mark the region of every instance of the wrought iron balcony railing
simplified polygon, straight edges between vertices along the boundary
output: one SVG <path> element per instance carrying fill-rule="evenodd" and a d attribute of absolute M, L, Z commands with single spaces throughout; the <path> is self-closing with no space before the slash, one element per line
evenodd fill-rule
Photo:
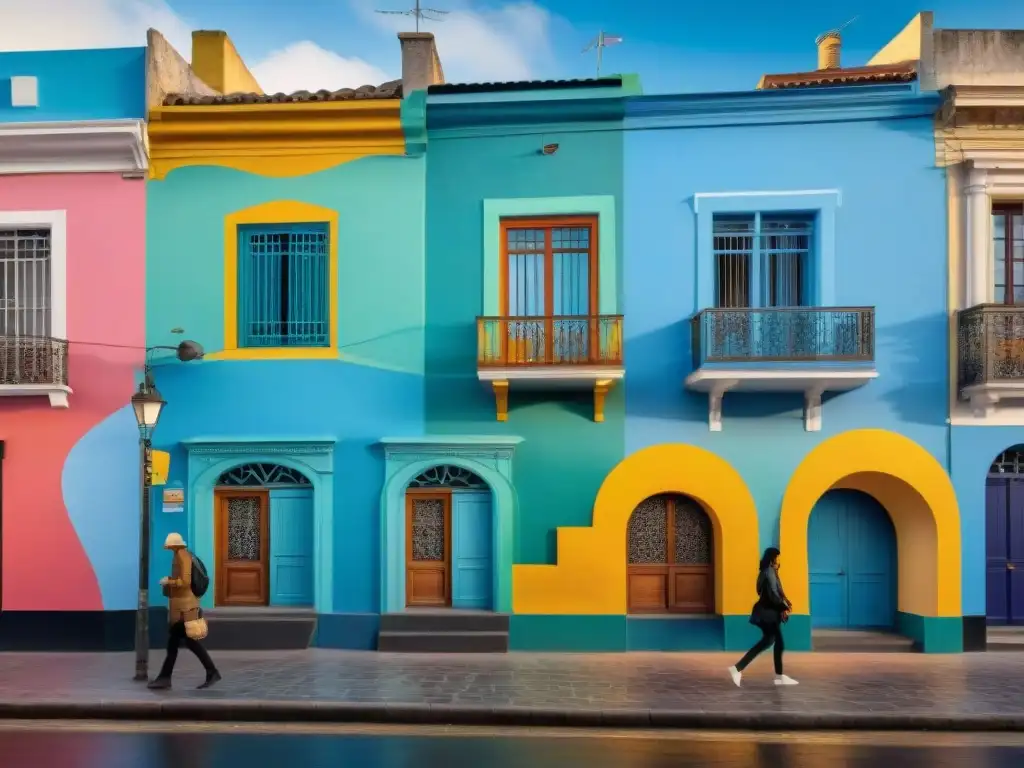
<path fill-rule="evenodd" d="M 478 368 L 558 365 L 597 366 L 618 367 L 622 365 L 622 315 L 597 315 L 593 316 L 573 316 L 481 317 L 477 318 L 478 334 Z"/>
<path fill-rule="evenodd" d="M 982 304 L 959 312 L 957 317 L 958 357 L 958 386 L 960 390 L 974 385 L 1024 380 L 1024 306 L 992 304 Z"/>
<path fill-rule="evenodd" d="M 870 362 L 874 360 L 874 308 L 866 307 L 820 308 L 780 308 L 704 309 L 692 318 L 694 368 L 710 363 L 807 362 Z"/>
<path fill-rule="evenodd" d="M 0 336 L 0 385 L 68 385 L 68 340 L 46 337 Z"/>

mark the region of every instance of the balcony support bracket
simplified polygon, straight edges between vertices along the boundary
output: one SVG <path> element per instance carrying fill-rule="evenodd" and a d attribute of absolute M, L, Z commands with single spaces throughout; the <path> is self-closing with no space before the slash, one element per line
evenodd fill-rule
<path fill-rule="evenodd" d="M 823 389 L 815 388 L 806 391 L 804 394 L 805 399 L 804 408 L 804 421 L 805 431 L 812 432 L 816 432 L 821 431 L 822 421 L 822 401 Z"/>
<path fill-rule="evenodd" d="M 496 402 L 496 420 L 500 422 L 506 422 L 508 419 L 508 404 L 509 380 L 495 380 L 491 382 Z"/>
<path fill-rule="evenodd" d="M 61 384 L 1 384 L 0 389 L 0 397 L 38 397 L 47 396 L 50 407 L 65 409 L 69 407 L 69 395 L 74 393 L 69 386 Z"/>
<path fill-rule="evenodd" d="M 594 402 L 594 414 L 593 418 L 594 422 L 604 422 L 605 418 L 604 409 L 606 396 L 610 390 L 614 387 L 615 379 L 600 379 L 595 381 L 593 390 Z"/>
<path fill-rule="evenodd" d="M 716 432 L 722 431 L 722 403 L 725 392 L 728 390 L 729 386 L 717 386 L 710 389 L 708 393 L 708 421 L 709 431 Z"/>

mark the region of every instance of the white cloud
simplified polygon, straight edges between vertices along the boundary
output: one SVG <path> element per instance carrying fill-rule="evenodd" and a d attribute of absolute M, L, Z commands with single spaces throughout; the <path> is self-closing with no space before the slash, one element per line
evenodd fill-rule
<path fill-rule="evenodd" d="M 0 0 L 0 51 L 52 50 L 142 46 L 146 45 L 146 30 L 151 27 L 158 30 L 185 56 L 189 56 L 191 45 L 191 30 L 188 24 L 173 12 L 164 0 Z"/>
<path fill-rule="evenodd" d="M 314 91 L 324 89 L 333 91 L 343 88 L 353 88 L 365 85 L 378 85 L 396 78 L 359 58 L 346 58 L 324 49 L 310 41 L 301 41 L 274 52 L 250 69 L 265 93 L 288 93 L 300 90 Z"/>
<path fill-rule="evenodd" d="M 420 30 L 432 32 L 435 36 L 446 79 L 450 82 L 510 81 L 530 79 L 554 70 L 554 58 L 551 45 L 552 16 L 546 9 L 528 0 L 506 4 L 495 8 L 474 8 L 465 0 L 437 21 L 423 20 Z M 394 32 L 412 30 L 413 21 L 406 17 L 375 13 L 375 0 L 350 0 L 360 17 L 378 28 Z"/>

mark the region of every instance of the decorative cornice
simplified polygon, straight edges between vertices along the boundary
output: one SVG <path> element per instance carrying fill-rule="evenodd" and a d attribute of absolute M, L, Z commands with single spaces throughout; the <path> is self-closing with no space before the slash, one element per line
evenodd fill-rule
<path fill-rule="evenodd" d="M 226 441 L 215 438 L 198 438 L 181 441 L 189 456 L 196 455 L 217 456 L 262 454 L 269 455 L 299 455 L 328 454 L 332 453 L 336 441 L 328 438 L 302 439 L 298 438 L 288 439 L 261 439 L 249 441 L 239 441 L 236 437 Z"/>
<path fill-rule="evenodd" d="M 226 167 L 264 176 L 279 178 L 307 175 L 362 157 L 404 155 L 405 148 L 399 99 L 369 99 L 353 101 L 242 104 L 199 106 L 167 106 L 151 109 L 149 131 L 151 178 L 162 179 L 175 168 L 199 165 Z"/>
<path fill-rule="evenodd" d="M 635 97 L 627 100 L 625 121 L 627 130 L 708 127 L 739 125 L 780 124 L 922 117 L 933 117 L 940 104 L 939 93 L 919 93 L 913 84 L 890 85 L 803 89 L 764 90 L 734 93 L 702 93 Z"/>
<path fill-rule="evenodd" d="M 140 120 L 104 120 L 37 123 L 0 123 L 0 174 L 79 173 L 103 172 L 137 174 L 147 169 L 147 156 L 144 123 Z"/>
<path fill-rule="evenodd" d="M 450 138 L 552 132 L 578 130 L 583 127 L 601 130 L 620 130 L 624 112 L 625 97 L 620 89 L 597 89 L 587 98 L 573 98 L 502 100 L 471 100 L 471 96 L 449 97 L 427 97 L 427 130 L 430 137 Z M 615 95 L 609 96 L 605 91 L 614 91 Z"/>
<path fill-rule="evenodd" d="M 389 460 L 400 458 L 406 461 L 429 460 L 446 457 L 507 459 L 512 458 L 515 448 L 524 439 L 517 436 L 433 436 L 402 438 L 384 438 L 378 443 L 384 448 L 385 458 Z"/>

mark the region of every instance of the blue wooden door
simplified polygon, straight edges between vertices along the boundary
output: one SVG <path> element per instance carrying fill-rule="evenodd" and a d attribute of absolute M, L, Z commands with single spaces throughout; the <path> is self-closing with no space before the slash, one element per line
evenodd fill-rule
<path fill-rule="evenodd" d="M 487 610 L 492 609 L 493 575 L 492 511 L 491 493 L 487 491 L 452 491 L 452 539 L 453 545 L 452 608 Z"/>
<path fill-rule="evenodd" d="M 868 495 L 853 491 L 834 491 L 826 494 L 819 501 L 812 514 L 808 531 L 812 626 L 847 629 L 888 628 L 894 625 L 897 611 L 896 598 L 896 538 L 892 522 L 884 508 Z"/>
<path fill-rule="evenodd" d="M 313 586 L 313 489 L 296 489 L 286 488 L 270 490 L 270 605 L 275 606 L 312 606 L 314 601 Z"/>
<path fill-rule="evenodd" d="M 1024 478 L 988 478 L 986 492 L 986 511 L 987 619 L 994 624 L 1024 624 Z"/>

